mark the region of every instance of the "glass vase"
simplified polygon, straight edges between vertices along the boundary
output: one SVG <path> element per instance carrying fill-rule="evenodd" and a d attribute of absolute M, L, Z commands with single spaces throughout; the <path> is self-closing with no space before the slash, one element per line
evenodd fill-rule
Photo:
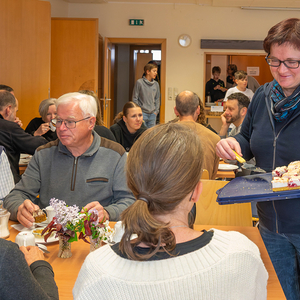
<path fill-rule="evenodd" d="M 63 235 L 59 235 L 59 248 L 58 257 L 61 258 L 70 258 L 72 256 L 71 247 L 71 243 L 68 242 L 69 237 L 67 237 Z"/>
<path fill-rule="evenodd" d="M 90 252 L 92 252 L 97 249 L 106 244 L 99 238 L 93 239 L 90 237 Z"/>

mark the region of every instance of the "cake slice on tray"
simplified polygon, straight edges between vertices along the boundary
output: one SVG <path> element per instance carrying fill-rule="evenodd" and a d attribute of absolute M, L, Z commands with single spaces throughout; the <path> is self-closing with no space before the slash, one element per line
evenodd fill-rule
<path fill-rule="evenodd" d="M 278 167 L 272 171 L 272 190 L 275 191 L 284 191 L 289 190 L 300 189 L 300 161 L 294 161 L 289 164 L 287 168 L 286 166 Z"/>

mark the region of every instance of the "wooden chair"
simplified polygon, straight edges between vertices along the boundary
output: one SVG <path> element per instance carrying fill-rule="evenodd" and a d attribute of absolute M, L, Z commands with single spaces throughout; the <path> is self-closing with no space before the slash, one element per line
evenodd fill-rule
<path fill-rule="evenodd" d="M 203 189 L 199 199 L 196 205 L 196 214 L 195 225 L 218 225 L 241 226 L 252 226 L 252 217 L 251 204 L 249 203 L 234 204 L 224 205 L 220 205 L 216 202 L 217 196 L 216 191 L 226 185 L 229 181 L 207 180 L 200 180 L 203 184 Z"/>
<path fill-rule="evenodd" d="M 208 170 L 204 169 L 203 170 L 203 174 L 202 172 L 201 180 L 204 179 L 209 179 L 209 174 Z"/>

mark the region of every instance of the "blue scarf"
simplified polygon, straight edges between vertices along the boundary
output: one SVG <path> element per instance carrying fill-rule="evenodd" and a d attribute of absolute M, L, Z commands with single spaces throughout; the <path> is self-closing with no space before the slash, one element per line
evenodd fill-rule
<path fill-rule="evenodd" d="M 288 116 L 292 111 L 296 109 L 300 101 L 300 86 L 298 86 L 290 96 L 286 97 L 281 87 L 278 82 L 274 79 L 273 84 L 273 85 L 270 92 L 271 106 L 271 110 L 273 117 L 275 120 L 280 122 L 286 120 Z"/>

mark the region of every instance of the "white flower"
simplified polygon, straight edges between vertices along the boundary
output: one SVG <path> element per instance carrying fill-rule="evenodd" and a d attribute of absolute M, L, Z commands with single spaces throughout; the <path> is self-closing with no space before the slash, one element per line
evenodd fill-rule
<path fill-rule="evenodd" d="M 79 208 L 79 207 L 75 205 L 71 206 L 67 206 L 65 201 L 54 198 L 50 199 L 50 205 L 54 208 L 56 215 L 55 213 L 56 222 L 57 224 L 61 224 L 66 231 L 66 226 L 68 222 L 74 223 L 73 222 L 73 220 L 78 218 Z"/>

